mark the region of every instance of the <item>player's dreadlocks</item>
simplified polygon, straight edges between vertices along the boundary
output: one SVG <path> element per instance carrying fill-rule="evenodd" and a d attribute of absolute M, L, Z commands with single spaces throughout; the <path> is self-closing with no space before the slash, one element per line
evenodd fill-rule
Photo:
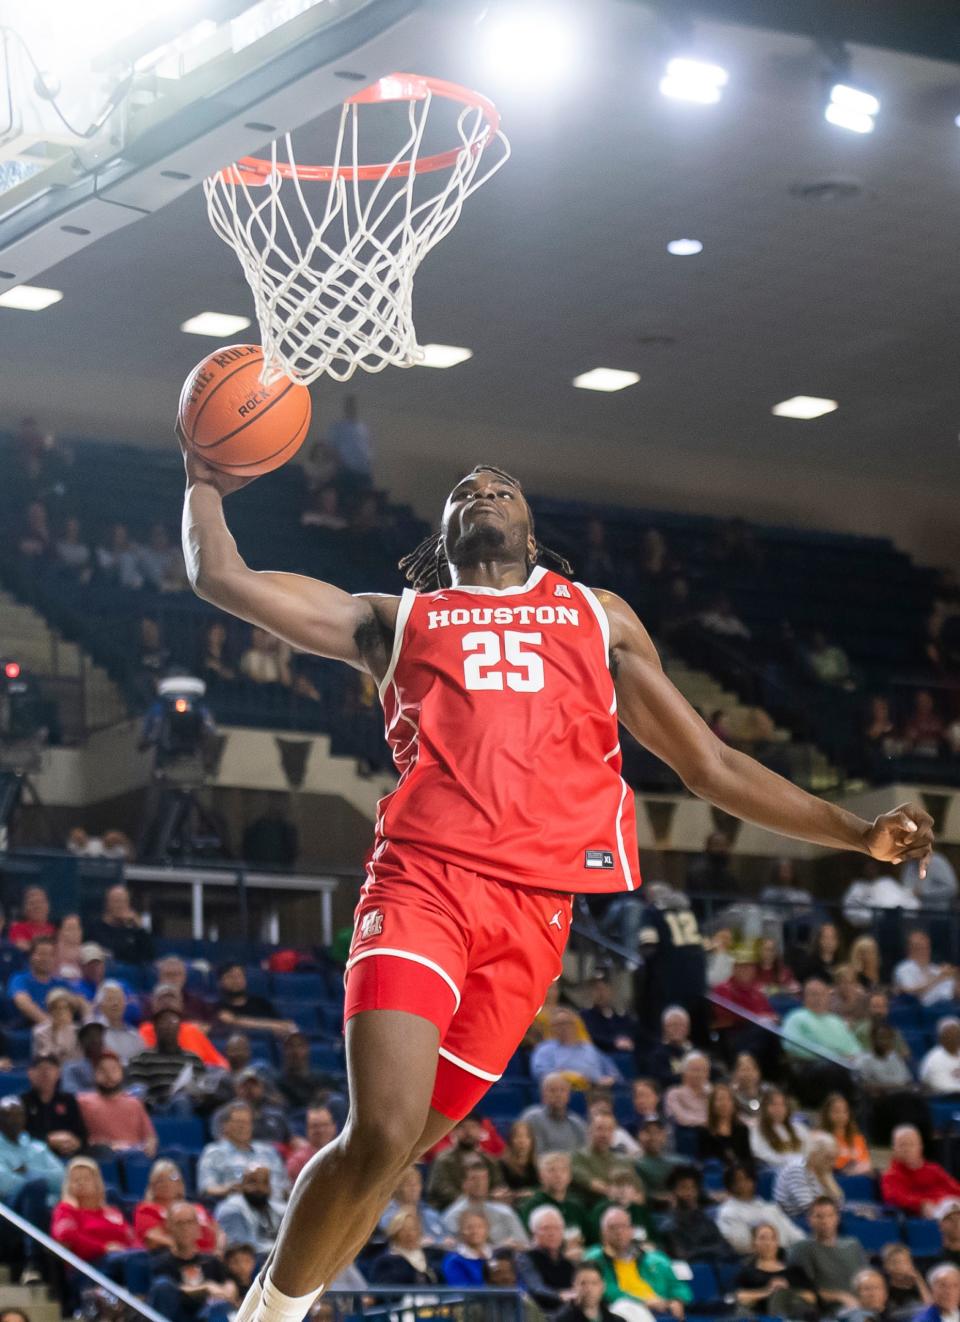
<path fill-rule="evenodd" d="M 452 581 L 445 551 L 442 531 L 430 533 L 415 549 L 400 559 L 398 566 L 417 592 L 427 592 L 450 586 Z M 533 563 L 550 562 L 565 576 L 572 577 L 572 566 L 563 556 L 537 541 Z M 518 480 L 498 467 L 488 464 L 479 464 L 466 476 L 473 476 L 482 471 L 490 472 L 522 493 L 522 487 Z M 535 532 L 532 513 L 530 517 L 531 533 Z"/>

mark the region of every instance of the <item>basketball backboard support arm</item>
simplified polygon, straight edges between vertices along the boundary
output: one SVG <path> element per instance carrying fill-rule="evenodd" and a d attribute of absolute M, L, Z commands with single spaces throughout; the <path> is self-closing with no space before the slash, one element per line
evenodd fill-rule
<path fill-rule="evenodd" d="M 85 247 L 167 205 L 220 167 L 256 150 L 264 142 L 312 120 L 359 89 L 395 69 L 429 64 L 440 31 L 449 24 L 468 25 L 483 9 L 478 0 L 343 0 L 335 5 L 315 4 L 247 46 L 168 84 L 163 95 L 147 96 L 143 108 L 131 101 L 126 140 L 116 156 L 89 172 L 75 173 L 61 157 L 55 187 L 28 182 L 0 197 L 0 292 L 26 282 Z"/>

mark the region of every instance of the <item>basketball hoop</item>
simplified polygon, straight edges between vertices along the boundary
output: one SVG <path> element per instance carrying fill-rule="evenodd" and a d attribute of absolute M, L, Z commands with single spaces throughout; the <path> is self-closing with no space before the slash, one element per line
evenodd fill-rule
<path fill-rule="evenodd" d="M 342 109 L 332 165 L 307 166 L 296 163 L 289 133 L 272 144 L 269 158 L 245 157 L 204 181 L 209 217 L 215 232 L 236 252 L 253 294 L 262 337 L 265 385 L 284 375 L 306 386 L 323 374 L 345 382 L 358 368 L 375 373 L 390 365 L 411 367 L 423 359 L 412 321 L 412 280 L 423 258 L 457 224 L 464 201 L 500 168 L 510 153 L 495 106 L 483 95 L 439 79 L 394 73 L 346 100 Z M 364 107 L 407 101 L 405 140 L 391 159 L 375 164 L 361 163 L 360 114 Z M 457 104 L 456 146 L 430 155 L 422 152 L 430 107 L 438 100 Z M 485 149 L 496 142 L 502 150 L 481 172 Z M 316 184 L 327 184 L 314 208 L 307 197 Z"/>

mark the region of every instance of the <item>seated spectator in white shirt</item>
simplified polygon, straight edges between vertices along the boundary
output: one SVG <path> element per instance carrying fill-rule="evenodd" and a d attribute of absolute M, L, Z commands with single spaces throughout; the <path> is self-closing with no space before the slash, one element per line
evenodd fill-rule
<path fill-rule="evenodd" d="M 622 1078 L 615 1064 L 591 1043 L 578 1040 L 578 1027 L 576 1015 L 564 1007 L 557 1007 L 551 1018 L 552 1038 L 537 1045 L 531 1054 L 530 1069 L 535 1079 L 542 1081 L 548 1074 L 563 1073 L 574 1088 L 585 1088 L 590 1085 L 610 1086 Z"/>
<path fill-rule="evenodd" d="M 105 578 L 114 579 L 120 586 L 137 591 L 143 587 L 144 581 L 139 564 L 141 547 L 130 539 L 128 530 L 125 524 L 118 522 L 113 525 L 106 541 L 99 544 L 96 550 L 97 568 Z"/>
<path fill-rule="evenodd" d="M 734 1251 L 745 1255 L 751 1251 L 753 1231 L 758 1224 L 769 1224 L 777 1231 L 781 1245 L 787 1248 L 805 1238 L 804 1233 L 776 1204 L 756 1196 L 756 1179 L 753 1173 L 742 1166 L 731 1166 L 725 1172 L 724 1185 L 728 1195 L 721 1203 L 717 1215 L 717 1224 L 721 1233 Z"/>
<path fill-rule="evenodd" d="M 55 544 L 55 555 L 58 567 L 65 573 L 75 578 L 77 582 L 84 585 L 88 583 L 92 575 L 92 555 L 89 546 L 82 540 L 80 520 L 72 515 L 66 519 L 61 536 Z"/>
<path fill-rule="evenodd" d="M 955 970 L 951 966 L 935 964 L 931 959 L 931 942 L 926 932 L 918 929 L 911 932 L 907 940 L 907 958 L 896 966 L 893 977 L 894 987 L 899 993 L 913 996 L 926 1006 L 954 999 Z"/>
<path fill-rule="evenodd" d="M 517 1249 L 523 1249 L 529 1246 L 529 1238 L 516 1212 L 506 1204 L 493 1201 L 489 1199 L 490 1181 L 488 1166 L 478 1156 L 464 1164 L 461 1196 L 450 1205 L 443 1214 L 444 1227 L 452 1238 L 459 1233 L 462 1215 L 467 1211 L 484 1214 L 488 1223 L 490 1244 L 494 1247 L 508 1246 Z"/>
<path fill-rule="evenodd" d="M 900 871 L 901 884 L 917 896 L 923 908 L 948 908 L 960 891 L 960 884 L 953 866 L 945 855 L 935 850 L 926 860 L 926 876 L 920 879 L 920 860 L 909 859 L 904 862 Z"/>
<path fill-rule="evenodd" d="M 844 916 L 852 926 L 860 928 L 870 927 L 878 910 L 898 909 L 915 911 L 921 906 L 918 898 L 891 873 L 881 873 L 881 866 L 876 860 L 867 859 L 862 866 L 862 877 L 852 881 L 844 897 L 843 904 Z"/>
<path fill-rule="evenodd" d="M 930 1093 L 940 1096 L 960 1094 L 960 1019 L 947 1017 L 940 1020 L 937 1025 L 938 1045 L 930 1050 L 923 1059 L 919 1073 L 920 1081 Z"/>
<path fill-rule="evenodd" d="M 751 631 L 734 612 L 729 597 L 724 593 L 719 593 L 714 598 L 708 608 L 699 615 L 699 624 L 708 632 L 723 637 L 735 637 L 746 639 L 751 638 Z"/>
<path fill-rule="evenodd" d="M 757 1123 L 750 1128 L 750 1143 L 753 1158 L 762 1165 L 778 1169 L 805 1155 L 809 1144 L 809 1131 L 802 1122 L 793 1118 L 788 1097 L 782 1090 L 774 1088 L 761 1096 Z"/>

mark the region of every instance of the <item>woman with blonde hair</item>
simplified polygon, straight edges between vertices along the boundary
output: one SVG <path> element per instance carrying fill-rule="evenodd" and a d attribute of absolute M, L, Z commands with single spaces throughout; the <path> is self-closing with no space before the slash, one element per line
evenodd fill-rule
<path fill-rule="evenodd" d="M 849 963 L 860 986 L 868 993 L 878 990 L 881 985 L 881 963 L 878 943 L 872 936 L 862 935 L 853 942 L 849 954 Z"/>
<path fill-rule="evenodd" d="M 67 1166 L 63 1182 L 60 1201 L 53 1209 L 51 1220 L 51 1236 L 86 1262 L 96 1262 L 110 1252 L 130 1250 L 138 1245 L 132 1228 L 125 1220 L 121 1211 L 106 1202 L 106 1193 L 100 1169 L 93 1158 L 74 1157 Z"/>
<path fill-rule="evenodd" d="M 827 1196 L 842 1209 L 845 1199 L 832 1170 L 838 1149 L 833 1136 L 822 1131 L 811 1134 L 806 1155 L 787 1164 L 779 1171 L 774 1185 L 773 1200 L 788 1216 L 795 1219 L 806 1214 L 818 1198 Z"/>
<path fill-rule="evenodd" d="M 781 1089 L 773 1088 L 761 1098 L 758 1120 L 750 1135 L 751 1149 L 754 1160 L 763 1165 L 777 1169 L 804 1155 L 809 1142 L 809 1132 L 803 1123 L 794 1119 L 788 1097 Z"/>
<path fill-rule="evenodd" d="M 166 1220 L 168 1210 L 176 1202 L 187 1201 L 183 1177 L 177 1165 L 169 1159 L 159 1159 L 152 1164 L 143 1198 L 134 1211 L 134 1232 L 148 1250 L 173 1247 L 173 1240 L 167 1229 Z M 194 1205 L 199 1221 L 198 1253 L 217 1253 L 222 1234 L 206 1209 L 198 1203 Z"/>
<path fill-rule="evenodd" d="M 669 1089 L 665 1095 L 664 1104 L 665 1115 L 676 1125 L 687 1127 L 706 1126 L 708 1117 L 708 1104 L 711 1090 L 709 1081 L 710 1063 L 707 1057 L 699 1051 L 690 1051 L 683 1057 L 680 1070 L 681 1083 Z"/>

